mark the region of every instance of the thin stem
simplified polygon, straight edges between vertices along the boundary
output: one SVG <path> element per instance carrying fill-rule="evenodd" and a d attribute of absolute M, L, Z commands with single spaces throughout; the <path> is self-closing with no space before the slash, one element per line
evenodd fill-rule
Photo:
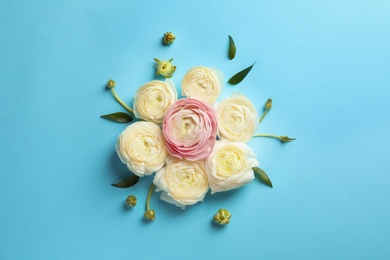
<path fill-rule="evenodd" d="M 147 197 L 146 204 L 146 210 L 149 211 L 150 209 L 150 199 L 152 194 L 155 187 L 156 186 L 152 183 L 149 190 Z"/>
<path fill-rule="evenodd" d="M 268 113 L 269 109 L 266 108 L 263 113 L 260 119 L 259 120 L 259 124 L 262 122 L 267 113 Z"/>
<path fill-rule="evenodd" d="M 129 112 L 133 114 L 134 114 L 134 111 L 121 100 L 117 95 L 114 89 L 114 87 L 112 87 L 111 90 L 112 94 L 117 101 L 119 103 Z"/>
<path fill-rule="evenodd" d="M 266 115 L 272 107 L 272 100 L 270 97 L 265 104 L 264 109 L 264 110 L 263 114 L 259 120 L 259 124 L 260 124 Z"/>
<path fill-rule="evenodd" d="M 295 138 L 291 138 L 287 136 L 281 136 L 270 134 L 256 134 L 252 137 L 263 137 L 274 138 L 280 140 L 282 142 L 290 142 L 294 140 L 295 140 Z"/>
<path fill-rule="evenodd" d="M 273 138 L 280 139 L 280 136 L 269 134 L 254 134 L 253 138 L 254 137 L 268 137 Z"/>

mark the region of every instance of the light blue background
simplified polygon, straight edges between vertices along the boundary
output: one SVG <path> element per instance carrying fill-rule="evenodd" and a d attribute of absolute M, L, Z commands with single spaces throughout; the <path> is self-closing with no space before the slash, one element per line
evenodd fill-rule
<path fill-rule="evenodd" d="M 390 105 L 390 0 L 304 0 L 184 1 L 174 0 L 158 1 L 0 0 L 0 33 L 0 259 L 317 259 L 390 259 L 390 253 L 390 188 L 389 161 Z M 159 200 L 159 194 L 154 194 L 151 204 L 157 213 L 156 221 L 149 223 L 143 220 L 144 204 L 151 177 L 142 179 L 137 186 L 122 191 L 109 185 L 126 177 L 126 169 L 114 152 L 115 139 L 125 126 L 100 119 L 100 115 L 123 110 L 104 87 L 110 77 L 117 81 L 117 93 L 129 104 L 137 88 L 154 78 L 153 57 L 164 59 L 173 58 L 177 69 L 173 79 L 179 90 L 182 77 L 188 69 L 196 65 L 213 66 L 221 69 L 227 79 L 235 73 L 257 61 L 247 78 L 237 86 L 226 85 L 222 97 L 237 91 L 249 96 L 260 113 L 266 98 L 273 98 L 274 107 L 258 129 L 258 133 L 282 134 L 298 138 L 293 143 L 282 144 L 273 139 L 259 138 L 249 142 L 275 186 L 272 190 L 257 180 L 241 189 L 210 196 L 202 203 L 182 210 Z M 210 218 L 221 207 L 227 207 L 233 215 L 231 224 L 223 228 L 213 225 Z M 228 34 L 233 36 L 237 46 L 237 57 L 232 61 L 227 59 Z M 173 31 L 177 36 L 176 42 L 168 47 L 161 45 L 161 37 L 165 31 Z M 124 200 L 129 193 L 138 196 L 139 205 L 131 210 L 124 208 Z"/>

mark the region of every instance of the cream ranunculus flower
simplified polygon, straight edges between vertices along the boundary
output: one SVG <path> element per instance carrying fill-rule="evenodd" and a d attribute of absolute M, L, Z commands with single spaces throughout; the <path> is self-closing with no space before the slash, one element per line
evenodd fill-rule
<path fill-rule="evenodd" d="M 136 122 L 126 127 L 118 137 L 115 149 L 121 161 L 127 165 L 128 169 L 138 176 L 150 175 L 159 170 L 164 166 L 167 152 L 161 129 L 157 124 L 150 122 L 143 122 Z"/>
<path fill-rule="evenodd" d="M 211 191 L 212 194 L 216 192 L 225 191 L 238 188 L 251 181 L 254 179 L 254 173 L 251 167 L 255 167 L 259 165 L 255 154 L 251 148 L 247 145 L 245 143 L 239 142 L 217 141 L 212 154 L 206 159 L 206 170 Z"/>
<path fill-rule="evenodd" d="M 138 89 L 134 97 L 134 113 L 136 117 L 159 124 L 163 123 L 163 119 L 166 111 L 177 99 L 177 93 L 173 83 L 171 80 L 167 79 L 168 80 L 162 81 L 154 80 L 145 84 Z"/>
<path fill-rule="evenodd" d="M 258 126 L 258 115 L 256 110 L 254 106 L 248 98 L 243 95 L 239 94 L 235 94 L 230 97 L 223 100 L 218 104 L 216 106 L 218 117 L 218 137 L 223 140 L 226 140 L 236 142 L 248 142 L 253 136 L 255 131 Z"/>
<path fill-rule="evenodd" d="M 191 205 L 203 200 L 209 188 L 204 160 L 194 161 L 180 160 L 173 157 L 168 157 L 166 166 L 157 172 L 154 178 L 153 183 L 158 187 L 155 191 L 161 191 L 162 189 L 161 199 L 180 207 L 184 210 L 187 205 Z"/>
<path fill-rule="evenodd" d="M 223 86 L 223 74 L 217 69 L 198 66 L 189 70 L 184 76 L 181 83 L 182 89 L 182 95 L 189 97 L 193 97 L 209 103 L 214 103 L 218 98 L 222 90 Z"/>

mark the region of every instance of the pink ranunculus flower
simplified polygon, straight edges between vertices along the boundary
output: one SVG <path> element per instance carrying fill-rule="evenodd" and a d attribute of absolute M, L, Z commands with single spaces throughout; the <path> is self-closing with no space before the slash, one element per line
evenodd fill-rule
<path fill-rule="evenodd" d="M 180 159 L 185 159 L 191 161 L 195 161 L 204 159 L 210 155 L 216 142 L 217 124 L 217 118 L 215 109 L 208 104 L 200 100 L 193 98 L 184 98 L 175 102 L 167 111 L 165 115 L 162 128 L 168 152 L 172 155 Z"/>

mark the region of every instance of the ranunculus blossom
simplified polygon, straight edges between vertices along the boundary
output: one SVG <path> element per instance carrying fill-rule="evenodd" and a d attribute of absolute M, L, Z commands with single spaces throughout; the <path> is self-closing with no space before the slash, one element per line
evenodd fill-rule
<path fill-rule="evenodd" d="M 209 103 L 214 103 L 218 98 L 222 90 L 223 86 L 223 76 L 221 72 L 217 69 L 213 68 L 209 68 L 201 66 L 197 66 L 189 70 L 184 76 L 181 83 L 182 91 L 182 95 L 189 97 L 193 97 Z"/>
<path fill-rule="evenodd" d="M 167 157 L 166 166 L 157 172 L 154 178 L 153 183 L 158 187 L 155 191 L 161 191 L 162 189 L 161 199 L 180 207 L 184 209 L 186 205 L 191 205 L 203 200 L 209 188 L 205 169 L 204 160 L 201 160 L 193 162 L 185 160 L 181 160 L 171 157 Z"/>
<path fill-rule="evenodd" d="M 163 122 L 164 115 L 167 110 L 177 99 L 177 94 L 176 90 L 172 81 L 168 79 L 164 81 L 154 80 L 147 83 L 138 89 L 134 97 L 134 113 L 136 117 L 159 124 Z"/>
<path fill-rule="evenodd" d="M 255 154 L 251 148 L 244 143 L 240 142 L 217 141 L 212 154 L 206 159 L 206 170 L 208 177 L 211 193 L 230 190 L 240 187 L 254 179 L 254 173 L 252 167 L 255 167 L 259 165 Z"/>
<path fill-rule="evenodd" d="M 167 153 L 162 132 L 159 126 L 154 123 L 141 121 L 143 122 L 136 122 L 126 127 L 118 137 L 115 149 L 121 161 L 127 165 L 128 169 L 138 176 L 150 175 L 163 167 Z"/>
<path fill-rule="evenodd" d="M 223 100 L 219 103 L 216 106 L 218 117 L 218 137 L 223 140 L 238 142 L 248 142 L 253 136 L 255 131 L 259 124 L 258 120 L 259 120 L 257 112 L 254 106 L 248 98 L 243 95 L 239 94 L 235 94 L 230 97 Z"/>
<path fill-rule="evenodd" d="M 190 161 L 195 161 L 204 159 L 211 154 L 216 140 L 217 124 L 216 113 L 213 107 L 203 101 L 193 98 L 183 98 L 175 102 L 168 110 L 165 115 L 162 128 L 165 139 L 168 152 L 172 155 L 180 159 L 186 159 Z"/>

